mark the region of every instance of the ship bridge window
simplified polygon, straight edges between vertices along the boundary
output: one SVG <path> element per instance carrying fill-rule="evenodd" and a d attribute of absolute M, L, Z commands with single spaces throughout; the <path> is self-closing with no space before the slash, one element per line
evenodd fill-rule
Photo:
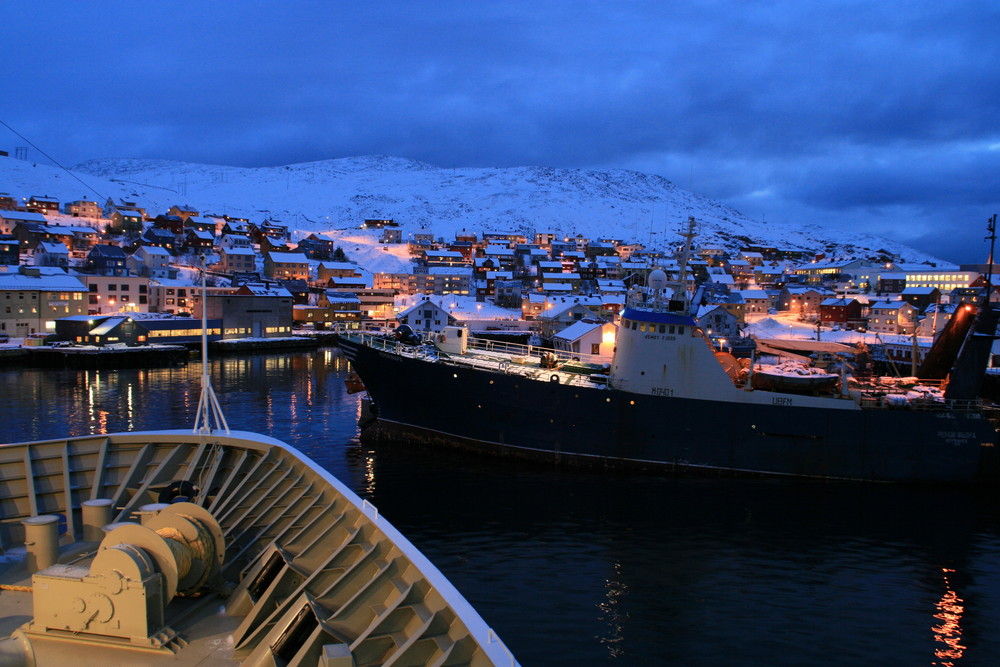
<path fill-rule="evenodd" d="M 685 328 L 684 326 L 680 326 L 679 325 L 677 334 L 683 335 L 685 332 Z"/>
<path fill-rule="evenodd" d="M 668 333 L 671 334 L 675 334 L 675 325 L 669 325 L 668 329 Z"/>

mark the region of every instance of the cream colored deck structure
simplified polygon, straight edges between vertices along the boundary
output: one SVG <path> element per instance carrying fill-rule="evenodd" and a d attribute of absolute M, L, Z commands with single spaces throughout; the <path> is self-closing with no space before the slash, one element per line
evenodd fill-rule
<path fill-rule="evenodd" d="M 327 665 L 516 665 L 516 660 L 485 622 L 440 572 L 371 506 L 322 469 L 280 441 L 249 433 L 218 434 L 169 431 L 104 435 L 35 443 L 0 445 L 0 665 Z"/>

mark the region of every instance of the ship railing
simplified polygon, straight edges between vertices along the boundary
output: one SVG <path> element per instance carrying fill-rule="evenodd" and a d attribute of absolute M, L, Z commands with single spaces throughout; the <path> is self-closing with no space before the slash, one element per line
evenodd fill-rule
<path fill-rule="evenodd" d="M 662 313 L 687 314 L 688 309 L 685 301 L 681 300 L 672 300 L 667 297 L 660 295 L 655 295 L 645 291 L 637 291 L 629 294 L 626 298 L 626 306 L 633 309 Z"/>
<path fill-rule="evenodd" d="M 514 359 L 522 359 L 526 362 L 531 361 L 536 363 L 544 352 L 556 361 L 557 366 L 570 365 L 595 366 L 600 367 L 607 363 L 607 358 L 601 356 L 517 343 L 470 337 L 468 344 L 468 350 L 489 353 L 496 353 Z"/>
<path fill-rule="evenodd" d="M 974 413 L 982 411 L 984 403 L 979 399 L 955 399 L 913 398 L 907 399 L 904 393 L 875 393 L 861 395 L 858 402 L 863 409 L 889 409 L 942 412 L 965 412 Z"/>

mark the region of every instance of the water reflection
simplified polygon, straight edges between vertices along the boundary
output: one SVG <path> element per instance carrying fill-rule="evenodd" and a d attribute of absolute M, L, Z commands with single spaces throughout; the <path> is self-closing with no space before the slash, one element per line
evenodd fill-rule
<path fill-rule="evenodd" d="M 601 644 L 607 648 L 609 658 L 622 658 L 626 653 L 623 645 L 625 625 L 629 618 L 629 614 L 624 604 L 624 599 L 629 589 L 628 584 L 623 581 L 622 572 L 622 565 L 619 560 L 613 563 L 614 575 L 605 581 L 605 599 L 597 605 L 600 612 L 599 620 L 607 625 L 607 634 L 598 638 Z"/>
<path fill-rule="evenodd" d="M 954 569 L 942 568 L 942 575 L 945 591 L 935 606 L 937 611 L 933 616 L 941 622 L 932 627 L 935 641 L 945 645 L 934 650 L 935 657 L 942 661 L 931 663 L 945 667 L 954 667 L 967 647 L 962 644 L 962 631 L 961 622 L 964 611 L 964 601 L 952 587 L 949 578 L 949 574 L 954 573 Z"/>

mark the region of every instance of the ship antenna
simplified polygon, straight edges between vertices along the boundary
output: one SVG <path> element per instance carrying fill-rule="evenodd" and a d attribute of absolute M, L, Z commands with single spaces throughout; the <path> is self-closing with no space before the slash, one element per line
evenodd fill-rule
<path fill-rule="evenodd" d="M 207 295 L 205 258 L 202 255 L 201 272 L 202 302 L 201 314 L 202 318 L 201 349 L 202 353 L 202 365 L 201 392 L 193 433 L 210 434 L 214 431 L 212 425 L 214 419 L 216 428 L 220 428 L 227 434 L 231 433 L 211 383 L 209 372 L 208 358 Z"/>

